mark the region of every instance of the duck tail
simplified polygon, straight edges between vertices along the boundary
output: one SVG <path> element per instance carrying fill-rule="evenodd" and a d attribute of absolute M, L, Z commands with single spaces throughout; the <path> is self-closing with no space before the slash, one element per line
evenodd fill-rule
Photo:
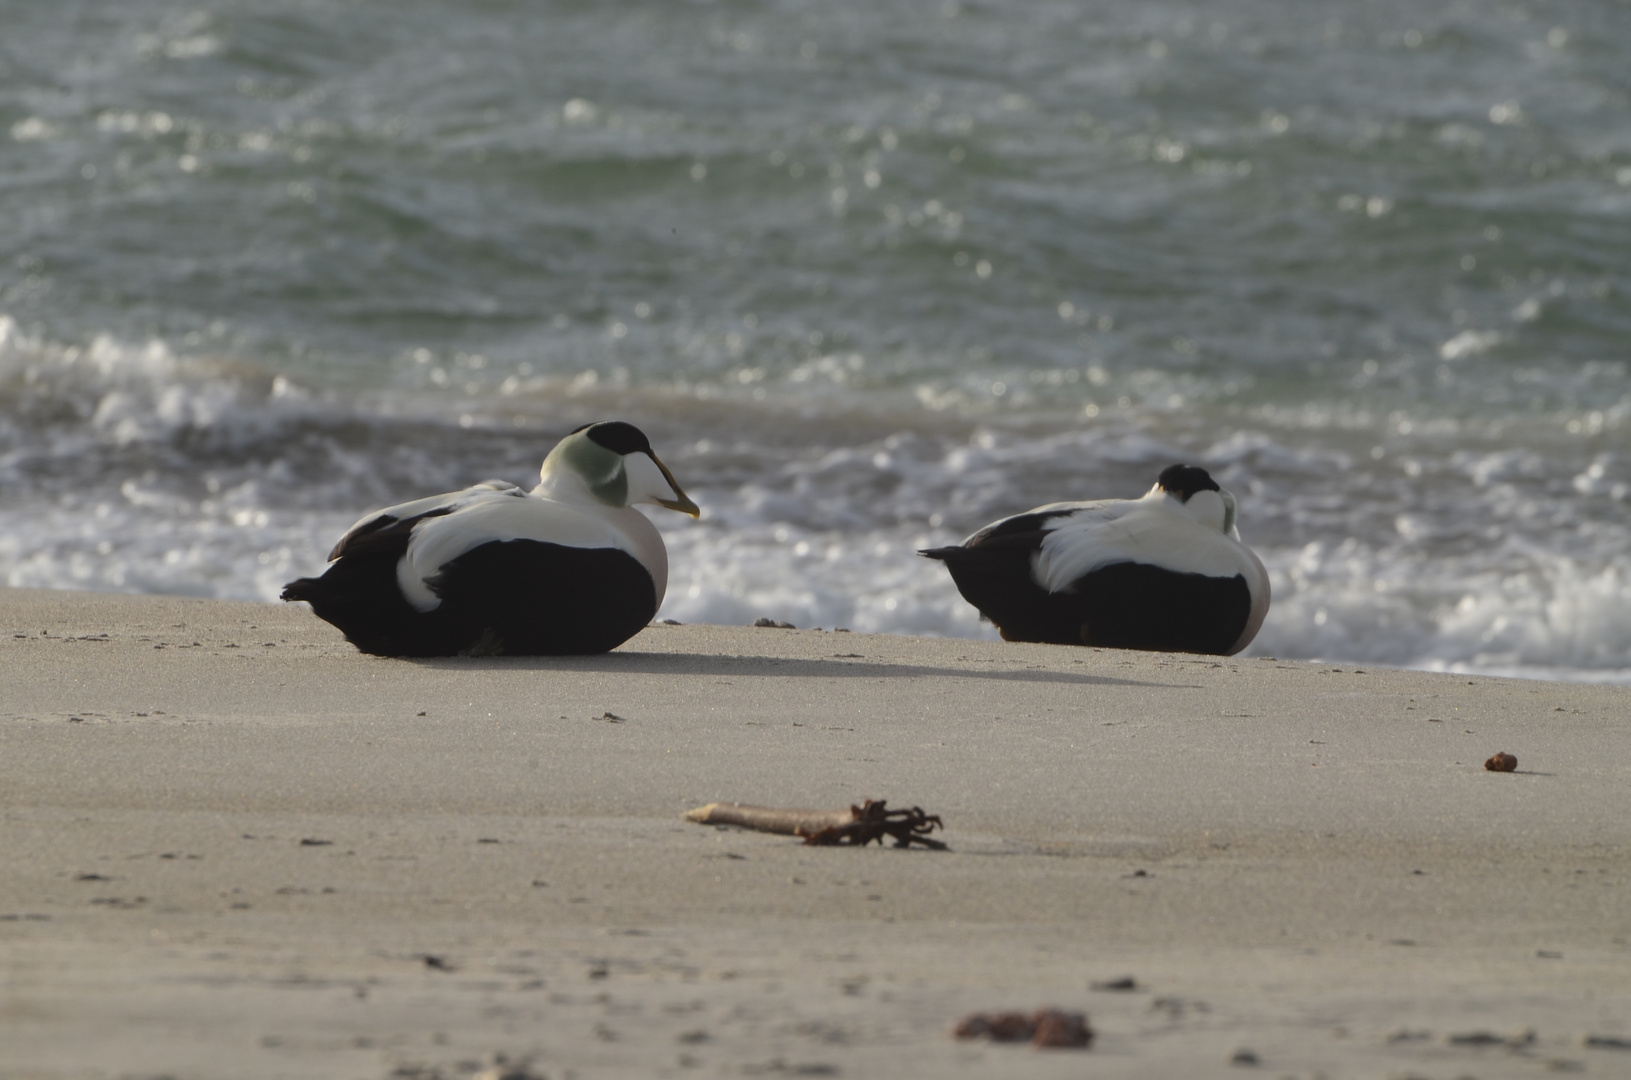
<path fill-rule="evenodd" d="M 286 584 L 279 598 L 284 601 L 299 601 L 312 602 L 323 597 L 326 590 L 321 579 L 308 577 L 295 580 Z"/>

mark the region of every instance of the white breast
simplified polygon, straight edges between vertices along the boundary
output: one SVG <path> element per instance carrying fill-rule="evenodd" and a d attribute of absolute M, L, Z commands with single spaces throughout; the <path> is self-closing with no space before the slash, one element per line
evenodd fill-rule
<path fill-rule="evenodd" d="M 667 570 L 666 550 L 655 527 L 638 511 L 628 507 L 578 506 L 530 494 L 524 497 L 498 495 L 474 500 L 451 514 L 425 519 L 415 527 L 406 552 L 397 567 L 397 580 L 405 598 L 419 612 L 434 610 L 441 601 L 426 584 L 443 566 L 480 545 L 495 541 L 532 540 L 580 548 L 609 548 L 628 552 L 650 572 L 659 604 L 666 592 Z"/>
<path fill-rule="evenodd" d="M 1032 560 L 1035 581 L 1050 592 L 1060 592 L 1084 575 L 1119 562 L 1138 562 L 1179 572 L 1221 577 L 1243 575 L 1255 594 L 1259 577 L 1266 585 L 1266 576 L 1254 554 L 1233 538 L 1196 520 L 1182 509 L 1182 505 L 1167 496 L 1153 494 L 1142 499 L 1084 505 L 1079 511 L 1046 523 L 1041 547 Z"/>

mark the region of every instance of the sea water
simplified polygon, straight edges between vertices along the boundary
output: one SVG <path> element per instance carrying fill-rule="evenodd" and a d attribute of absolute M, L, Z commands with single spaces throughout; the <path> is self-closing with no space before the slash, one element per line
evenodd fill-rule
<path fill-rule="evenodd" d="M 742 624 L 757 618 L 894 633 L 993 636 L 919 547 L 954 542 L 988 521 L 1052 500 L 1139 496 L 1169 463 L 1201 464 L 1239 497 L 1241 534 L 1270 568 L 1275 602 L 1252 653 L 1452 670 L 1631 682 L 1631 12 L 1621 0 L 1328 4 L 1278 0 L 1076 3 L 1018 0 L 353 3 L 0 0 L 0 582 L 272 601 L 285 580 L 319 571 L 337 534 L 368 509 L 498 476 L 528 486 L 555 439 L 601 417 L 636 422 L 705 512 L 700 522 L 655 510 L 673 562 L 662 618 Z"/>

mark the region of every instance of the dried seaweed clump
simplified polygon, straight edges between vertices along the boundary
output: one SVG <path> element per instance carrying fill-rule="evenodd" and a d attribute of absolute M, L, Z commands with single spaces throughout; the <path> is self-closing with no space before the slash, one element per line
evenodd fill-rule
<path fill-rule="evenodd" d="M 851 806 L 853 821 L 827 827 L 814 832 L 799 831 L 806 845 L 819 846 L 853 845 L 864 846 L 876 840 L 881 845 L 885 836 L 893 837 L 896 847 L 908 847 L 914 843 L 936 850 L 945 850 L 947 846 L 944 842 L 930 838 L 928 834 L 943 826 L 940 816 L 926 814 L 921 807 L 915 806 L 907 810 L 887 810 L 885 800 L 866 800 L 862 806 Z"/>
<path fill-rule="evenodd" d="M 1069 1048 L 1084 1049 L 1091 1045 L 1095 1035 L 1084 1013 L 1045 1008 L 1031 1014 L 1017 1012 L 975 1013 L 961 1019 L 953 1029 L 954 1038 L 963 1039 L 986 1038 L 994 1042 L 1028 1042 L 1039 1048 Z"/>

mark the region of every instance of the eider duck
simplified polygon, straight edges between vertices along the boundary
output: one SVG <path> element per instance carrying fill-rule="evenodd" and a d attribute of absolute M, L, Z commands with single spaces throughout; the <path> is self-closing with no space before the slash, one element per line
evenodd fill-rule
<path fill-rule="evenodd" d="M 1180 464 L 1166 468 L 1143 498 L 1050 504 L 988 525 L 957 546 L 923 550 L 919 554 L 945 562 L 960 593 L 998 628 L 1004 640 L 1147 650 L 1233 655 L 1249 645 L 1261 626 L 1270 606 L 1270 582 L 1260 559 L 1238 539 L 1235 498 L 1200 468 Z"/>
<path fill-rule="evenodd" d="M 328 557 L 332 564 L 322 576 L 291 581 L 281 594 L 284 601 L 303 600 L 365 653 L 393 656 L 588 654 L 609 651 L 646 626 L 657 611 L 667 586 L 667 553 L 657 529 L 633 504 L 651 503 L 697 517 L 701 513 L 653 451 L 646 436 L 630 423 L 615 421 L 584 425 L 563 438 L 542 463 L 539 484 L 529 492 L 502 480 L 487 480 L 464 490 L 408 502 L 367 515 L 344 533 Z"/>

